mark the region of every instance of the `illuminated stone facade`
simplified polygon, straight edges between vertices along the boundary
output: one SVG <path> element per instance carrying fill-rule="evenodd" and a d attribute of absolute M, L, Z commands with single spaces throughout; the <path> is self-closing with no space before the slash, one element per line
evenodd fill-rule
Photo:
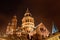
<path fill-rule="evenodd" d="M 29 36 L 29 38 L 34 35 L 36 34 L 40 36 L 39 38 L 42 38 L 40 39 L 48 37 L 50 33 L 47 29 L 43 23 L 38 24 L 40 25 L 35 26 L 34 19 L 32 16 L 32 15 L 28 9 L 27 7 L 26 13 L 25 13 L 23 18 L 22 19 L 22 26 L 20 27 L 17 26 L 17 17 L 15 16 L 14 15 L 10 24 L 9 22 L 6 30 L 6 34 L 11 35 L 15 34 L 19 37 L 23 34 L 28 34 Z"/>
<path fill-rule="evenodd" d="M 42 22 L 38 25 L 37 25 L 36 29 L 36 33 L 41 37 L 38 38 L 44 38 L 48 37 L 50 33 Z"/>
<path fill-rule="evenodd" d="M 30 32 L 34 30 L 33 28 L 35 27 L 34 20 L 34 19 L 28 9 L 28 7 L 26 12 L 27 13 L 25 13 L 23 18 L 22 21 L 22 27 L 23 31 L 28 32 Z"/>
<path fill-rule="evenodd" d="M 12 16 L 14 17 L 12 19 L 10 24 L 9 22 L 6 30 L 6 34 L 10 34 L 13 35 L 16 31 L 17 24 L 17 20 L 16 16 Z"/>

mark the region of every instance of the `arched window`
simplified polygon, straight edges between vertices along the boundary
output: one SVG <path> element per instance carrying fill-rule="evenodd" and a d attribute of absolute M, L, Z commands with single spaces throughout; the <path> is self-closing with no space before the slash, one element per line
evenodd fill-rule
<path fill-rule="evenodd" d="M 42 32 L 45 32 L 46 30 L 42 28 L 40 28 L 41 33 Z"/>
<path fill-rule="evenodd" d="M 27 19 L 26 22 L 29 22 L 29 19 Z"/>

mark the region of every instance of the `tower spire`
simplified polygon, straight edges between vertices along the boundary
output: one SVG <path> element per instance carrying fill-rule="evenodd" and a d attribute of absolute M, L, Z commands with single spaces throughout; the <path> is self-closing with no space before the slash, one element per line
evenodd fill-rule
<path fill-rule="evenodd" d="M 35 29 L 33 29 L 35 25 L 34 23 L 34 19 L 35 18 L 31 17 L 31 13 L 29 11 L 27 7 L 26 13 L 25 13 L 23 18 L 22 21 L 22 30 L 29 33 L 30 32 L 34 30 Z"/>
<path fill-rule="evenodd" d="M 52 28 L 52 34 L 58 32 L 58 30 L 55 24 L 54 23 L 53 21 L 52 25 L 53 23 Z"/>
<path fill-rule="evenodd" d="M 27 7 L 26 13 L 30 13 L 29 9 Z"/>
<path fill-rule="evenodd" d="M 25 12 L 24 16 L 32 16 L 28 8 L 27 7 L 26 14 Z"/>

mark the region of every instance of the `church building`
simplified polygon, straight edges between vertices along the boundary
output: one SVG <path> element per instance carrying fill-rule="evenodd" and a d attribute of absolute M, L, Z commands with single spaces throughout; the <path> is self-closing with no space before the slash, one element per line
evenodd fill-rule
<path fill-rule="evenodd" d="M 40 37 L 37 38 L 40 40 L 41 39 L 42 40 L 43 37 L 43 39 L 49 37 L 50 36 L 50 32 L 49 31 L 46 27 L 43 22 L 42 22 L 36 26 L 35 25 L 34 17 L 33 17 L 28 8 L 27 9 L 25 13 L 23 18 L 22 19 L 22 23 L 21 27 L 18 27 L 17 24 L 18 24 L 17 20 L 18 22 L 16 14 L 14 17 L 13 15 L 13 17 L 11 21 L 12 22 L 9 22 L 7 26 L 6 33 L 8 35 L 14 35 L 15 34 L 19 37 L 23 35 L 24 34 L 28 34 L 29 35 L 29 39 L 30 38 L 36 34 Z"/>

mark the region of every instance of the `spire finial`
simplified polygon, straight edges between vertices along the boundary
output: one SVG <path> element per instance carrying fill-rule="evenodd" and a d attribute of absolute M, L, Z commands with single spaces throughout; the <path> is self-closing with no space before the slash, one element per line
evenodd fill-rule
<path fill-rule="evenodd" d="M 26 14 L 25 12 L 24 16 L 32 16 L 28 8 L 27 7 Z"/>
<path fill-rule="evenodd" d="M 29 9 L 27 7 L 26 13 L 29 13 Z"/>

